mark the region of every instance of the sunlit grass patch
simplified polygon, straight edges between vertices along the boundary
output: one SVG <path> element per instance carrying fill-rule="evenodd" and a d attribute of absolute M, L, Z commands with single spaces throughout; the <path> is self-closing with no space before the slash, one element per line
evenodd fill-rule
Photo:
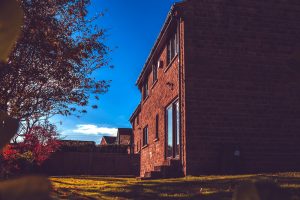
<path fill-rule="evenodd" d="M 226 176 L 202 176 L 196 177 L 190 176 L 182 178 L 172 179 L 165 179 L 145 181 L 138 180 L 135 178 L 118 178 L 108 177 L 86 176 L 62 177 L 50 177 L 53 187 L 53 197 L 60 199 L 119 199 L 123 200 L 140 199 L 144 200 L 151 199 L 198 199 L 211 200 L 215 199 L 222 200 L 231 200 L 235 186 L 244 181 L 254 180 L 262 178 L 269 178 L 275 181 L 285 190 L 295 196 L 300 196 L 300 173 L 281 173 L 279 174 L 264 174 L 248 175 Z"/>

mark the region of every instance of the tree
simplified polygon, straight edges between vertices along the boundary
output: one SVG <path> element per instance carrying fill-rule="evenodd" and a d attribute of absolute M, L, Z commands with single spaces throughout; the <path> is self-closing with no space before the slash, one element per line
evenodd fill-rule
<path fill-rule="evenodd" d="M 108 55 L 110 49 L 103 43 L 105 30 L 95 25 L 94 20 L 103 15 L 101 14 L 90 19 L 87 15 L 87 8 L 90 4 L 90 0 L 50 0 L 46 1 L 34 0 L 22 0 L 20 1 L 24 11 L 24 24 L 22 30 L 22 35 L 17 43 L 15 48 L 10 57 L 7 66 L 1 71 L 0 88 L 0 109 L 7 111 L 9 115 L 21 120 L 25 120 L 29 118 L 38 119 L 45 115 L 56 114 L 69 115 L 75 113 L 82 113 L 86 112 L 84 108 L 78 110 L 78 108 L 87 106 L 92 95 L 98 100 L 98 95 L 107 91 L 109 83 L 108 81 L 98 80 L 92 77 L 92 73 L 103 66 L 107 66 L 109 62 Z"/>

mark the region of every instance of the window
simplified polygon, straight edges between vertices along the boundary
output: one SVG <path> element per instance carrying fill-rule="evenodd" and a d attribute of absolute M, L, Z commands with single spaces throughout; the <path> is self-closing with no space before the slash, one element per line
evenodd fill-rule
<path fill-rule="evenodd" d="M 139 152 L 139 143 L 138 141 L 136 145 L 137 147 L 137 152 Z"/>
<path fill-rule="evenodd" d="M 148 144 L 148 126 L 146 126 L 143 130 L 143 146 L 144 146 Z"/>
<path fill-rule="evenodd" d="M 170 64 L 170 63 L 177 54 L 178 50 L 177 34 L 175 32 L 170 38 L 169 42 L 168 40 L 167 49 L 167 65 Z"/>
<path fill-rule="evenodd" d="M 179 157 L 180 153 L 180 116 L 179 103 L 180 102 L 176 101 L 166 108 L 166 122 L 167 142 L 166 156 L 168 157 L 172 157 L 174 158 Z"/>
<path fill-rule="evenodd" d="M 157 66 L 155 65 L 152 66 L 153 70 L 152 68 L 153 74 L 153 82 L 154 84 L 156 80 L 157 82 Z"/>
<path fill-rule="evenodd" d="M 149 95 L 148 86 L 148 80 L 146 80 L 143 87 L 143 99 L 147 99 L 145 98 Z"/>
<path fill-rule="evenodd" d="M 140 144 L 139 149 L 140 152 L 142 145 L 142 140 L 140 138 L 139 146 Z"/>
<path fill-rule="evenodd" d="M 136 119 L 136 122 L 138 126 L 139 124 L 139 114 L 138 112 Z"/>
<path fill-rule="evenodd" d="M 159 137 L 159 116 L 157 113 L 155 121 L 156 133 L 156 137 L 154 138 L 158 139 Z"/>
<path fill-rule="evenodd" d="M 167 124 L 167 128 L 166 126 L 167 130 L 167 157 L 173 157 L 173 105 L 171 105 L 167 108 L 166 113 L 167 121 L 166 119 Z"/>

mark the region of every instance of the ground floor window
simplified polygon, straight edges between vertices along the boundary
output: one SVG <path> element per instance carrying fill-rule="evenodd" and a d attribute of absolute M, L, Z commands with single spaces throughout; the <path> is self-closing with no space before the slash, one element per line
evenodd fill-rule
<path fill-rule="evenodd" d="M 166 134 L 167 140 L 166 139 L 167 142 L 166 157 L 171 157 L 176 158 L 174 157 L 179 157 L 180 153 L 180 114 L 179 103 L 180 102 L 176 101 L 170 105 L 166 108 L 166 128 L 167 136 Z"/>
<path fill-rule="evenodd" d="M 159 116 L 157 113 L 155 120 L 155 129 L 156 127 L 155 134 L 155 138 L 158 139 L 159 137 Z"/>
<path fill-rule="evenodd" d="M 147 145 L 148 143 L 148 126 L 146 126 L 143 131 L 143 146 Z"/>
<path fill-rule="evenodd" d="M 137 152 L 139 152 L 139 141 L 138 140 L 136 145 L 137 147 Z"/>

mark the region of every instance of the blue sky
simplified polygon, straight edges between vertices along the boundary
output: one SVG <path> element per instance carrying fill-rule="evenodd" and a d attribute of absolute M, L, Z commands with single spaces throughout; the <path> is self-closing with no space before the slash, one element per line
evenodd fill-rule
<path fill-rule="evenodd" d="M 98 102 L 99 108 L 95 110 L 89 109 L 87 114 L 82 115 L 79 119 L 75 117 L 61 117 L 57 116 L 53 120 L 58 127 L 62 138 L 67 139 L 95 141 L 99 143 L 103 135 L 115 135 L 117 127 L 130 127 L 129 119 L 132 113 L 140 101 L 140 94 L 135 84 L 137 78 L 159 33 L 172 4 L 177 0 L 93 0 L 89 10 L 91 15 L 107 9 L 105 16 L 97 21 L 99 25 L 107 30 L 107 37 L 105 43 L 114 50 L 110 55 L 111 63 L 114 67 L 113 69 L 107 68 L 100 69 L 95 75 L 98 79 L 111 80 L 111 86 L 108 92 L 100 97 L 100 101 Z"/>

